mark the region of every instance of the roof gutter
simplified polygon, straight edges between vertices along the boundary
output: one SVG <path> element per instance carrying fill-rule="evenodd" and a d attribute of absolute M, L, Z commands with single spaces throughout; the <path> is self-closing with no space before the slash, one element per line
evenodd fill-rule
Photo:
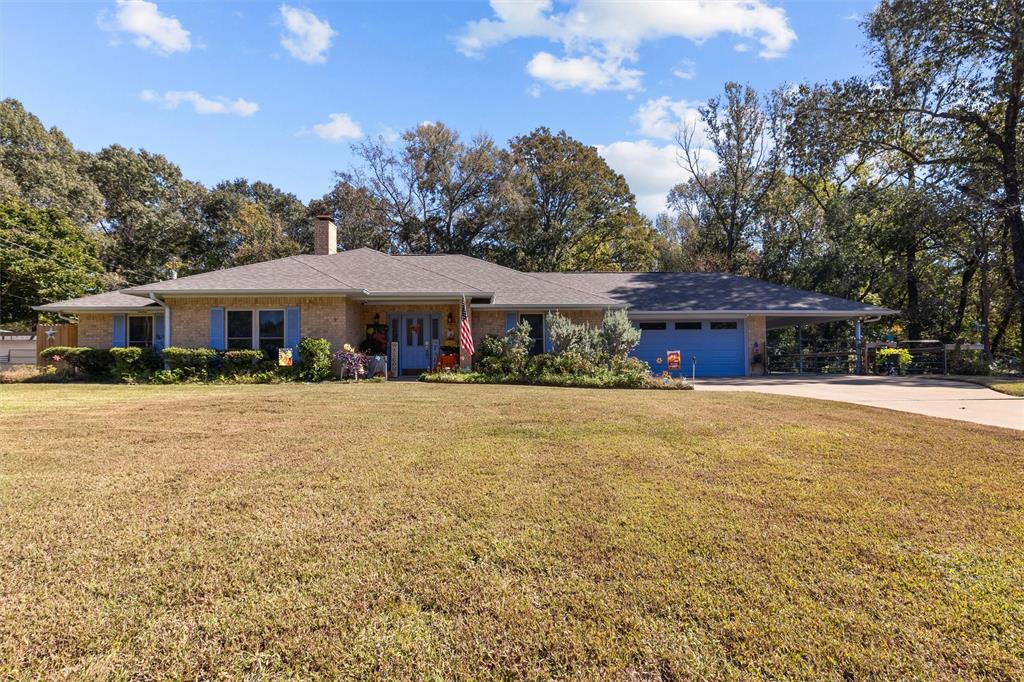
<path fill-rule="evenodd" d="M 153 295 L 164 296 L 218 296 L 222 295 L 239 296 L 291 295 L 296 296 L 342 296 L 361 295 L 369 293 L 363 290 L 348 289 L 344 290 L 338 289 L 181 289 L 159 290 L 139 289 L 135 290 L 121 290 L 124 294 L 147 298 Z"/>
<path fill-rule="evenodd" d="M 512 311 L 527 310 L 593 310 L 618 309 L 627 308 L 626 304 L 611 302 L 606 303 L 572 304 L 557 303 L 557 302 L 537 304 L 538 303 L 524 304 L 507 303 L 495 304 L 475 304 L 471 307 L 475 310 L 508 310 Z"/>
<path fill-rule="evenodd" d="M 629 310 L 630 316 L 642 317 L 663 317 L 673 315 L 757 315 L 785 317 L 842 317 L 847 318 L 868 315 L 873 315 L 877 317 L 900 314 L 898 310 L 878 309 L 868 311 L 802 310 L 763 310 L 729 309 L 695 310 L 668 309 L 659 311 L 645 310 Z"/>

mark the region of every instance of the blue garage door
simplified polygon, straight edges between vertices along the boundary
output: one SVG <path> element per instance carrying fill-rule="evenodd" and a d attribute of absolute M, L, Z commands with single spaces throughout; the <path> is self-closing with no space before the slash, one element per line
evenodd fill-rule
<path fill-rule="evenodd" d="M 697 357 L 696 373 L 698 377 L 723 376 L 741 376 L 745 374 L 743 321 L 668 321 L 635 322 L 641 329 L 641 341 L 632 354 L 648 363 L 653 373 L 658 374 L 666 369 L 666 353 L 671 350 L 680 350 L 682 358 L 682 371 L 685 375 L 690 376 L 692 357 Z"/>

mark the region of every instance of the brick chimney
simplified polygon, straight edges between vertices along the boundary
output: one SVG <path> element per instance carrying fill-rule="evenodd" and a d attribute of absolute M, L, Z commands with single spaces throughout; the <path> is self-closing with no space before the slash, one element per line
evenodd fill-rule
<path fill-rule="evenodd" d="M 337 227 L 332 221 L 330 215 L 318 215 L 313 220 L 314 244 L 314 255 L 332 255 L 337 253 Z"/>

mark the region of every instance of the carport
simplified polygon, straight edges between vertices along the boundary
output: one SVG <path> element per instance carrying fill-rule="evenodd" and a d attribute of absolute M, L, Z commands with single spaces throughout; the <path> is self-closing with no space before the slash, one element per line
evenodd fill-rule
<path fill-rule="evenodd" d="M 648 363 L 655 374 L 667 370 L 669 351 L 678 351 L 681 357 L 680 374 L 702 376 L 748 376 L 766 374 L 766 343 L 768 329 L 795 327 L 852 319 L 859 329 L 860 322 L 898 312 L 893 310 L 726 273 L 654 272 L 608 272 L 604 273 L 535 273 L 539 277 L 566 286 L 601 295 L 625 305 L 630 318 L 641 330 L 641 342 L 633 354 Z"/>

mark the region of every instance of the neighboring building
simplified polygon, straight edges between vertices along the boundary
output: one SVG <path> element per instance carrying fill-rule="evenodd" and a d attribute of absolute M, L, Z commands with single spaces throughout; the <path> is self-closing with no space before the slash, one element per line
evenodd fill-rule
<path fill-rule="evenodd" d="M 667 350 L 680 350 L 686 364 L 695 355 L 698 376 L 738 376 L 762 371 L 751 363 L 755 350 L 764 353 L 766 329 L 793 325 L 874 317 L 895 311 L 742 277 L 715 273 L 525 273 L 464 255 L 388 255 L 368 248 L 337 252 L 335 225 L 324 217 L 315 220 L 315 255 L 301 255 L 216 271 L 40 306 L 36 310 L 77 315 L 79 345 L 97 347 L 136 346 L 161 347 L 264 348 L 296 347 L 301 337 L 324 337 L 336 348 L 347 342 L 357 347 L 375 331 L 386 335 L 390 366 L 402 374 L 417 374 L 433 366 L 444 341 L 457 342 L 461 301 L 468 303 L 476 348 L 484 335 L 499 335 L 523 319 L 534 329 L 536 352 L 545 348 L 544 314 L 555 310 L 575 321 L 599 325 L 606 310 L 625 309 L 643 332 L 635 354 L 660 372 Z M 461 366 L 469 367 L 472 359 L 462 354 Z"/>

